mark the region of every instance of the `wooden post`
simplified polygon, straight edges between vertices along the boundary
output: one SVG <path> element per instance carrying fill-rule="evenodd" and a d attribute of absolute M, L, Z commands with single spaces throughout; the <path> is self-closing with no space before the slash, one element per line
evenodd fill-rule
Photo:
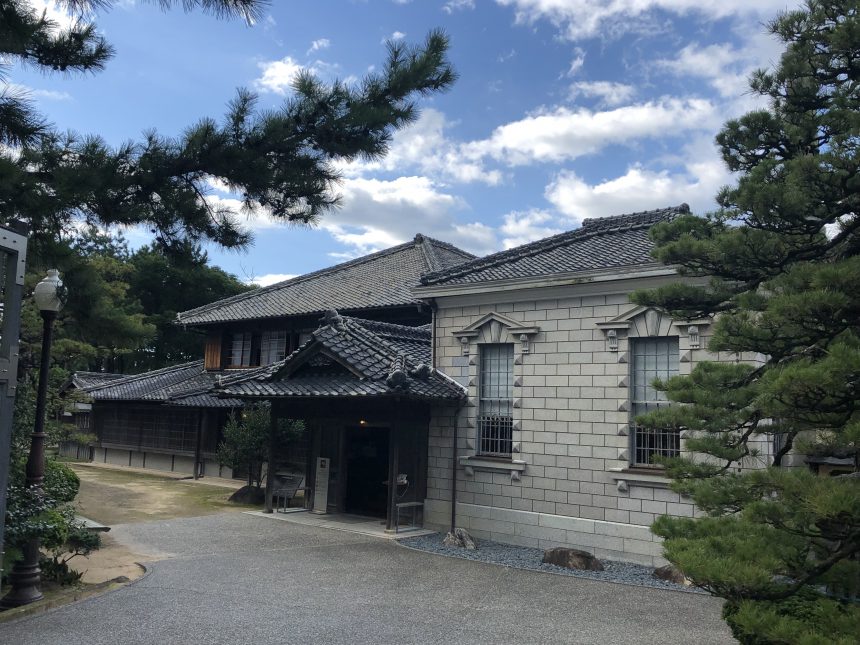
<path fill-rule="evenodd" d="M 201 447 L 204 415 L 205 413 L 204 409 L 198 407 L 198 419 L 196 435 L 195 450 L 194 465 L 193 478 L 196 480 L 200 478 L 201 474 Z"/>
<path fill-rule="evenodd" d="M 268 454 L 265 493 L 265 502 L 264 513 L 273 513 L 273 494 L 274 476 L 276 457 L 276 445 L 277 441 L 278 409 L 275 401 L 272 401 L 270 411 L 270 424 Z"/>
<path fill-rule="evenodd" d="M 400 403 L 399 399 L 395 399 L 394 404 L 395 408 L 391 425 L 389 432 L 389 449 L 388 502 L 386 530 L 391 531 L 396 528 L 397 478 L 399 467 L 399 448 L 400 418 L 399 411 Z"/>

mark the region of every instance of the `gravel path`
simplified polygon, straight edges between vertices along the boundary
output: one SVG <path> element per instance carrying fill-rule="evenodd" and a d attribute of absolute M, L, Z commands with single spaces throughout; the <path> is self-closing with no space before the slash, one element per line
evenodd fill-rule
<path fill-rule="evenodd" d="M 461 558 L 441 558 L 435 554 L 402 547 L 388 540 L 300 525 L 238 513 L 114 526 L 112 535 L 142 553 L 158 553 L 163 559 L 148 564 L 150 574 L 121 589 L 43 614 L 0 625 L 0 645 L 221 645 L 343 644 L 456 645 L 511 643 L 522 645 L 727 645 L 734 642 L 720 615 L 722 601 L 703 594 L 676 593 L 485 564 Z"/>
<path fill-rule="evenodd" d="M 442 535 L 436 534 L 398 540 L 401 544 L 407 547 L 453 557 L 496 564 L 521 569 L 533 570 L 603 581 L 693 593 L 705 593 L 694 587 L 688 587 L 652 577 L 653 568 L 637 564 L 603 560 L 604 571 L 572 570 L 550 564 L 542 563 L 543 549 L 504 544 L 492 541 L 474 539 L 478 548 L 470 551 L 459 547 L 446 546 L 442 542 Z"/>

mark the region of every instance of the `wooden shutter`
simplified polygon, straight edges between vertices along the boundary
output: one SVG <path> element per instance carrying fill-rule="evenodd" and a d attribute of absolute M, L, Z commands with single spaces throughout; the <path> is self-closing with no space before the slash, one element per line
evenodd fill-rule
<path fill-rule="evenodd" d="M 222 339 L 223 333 L 219 330 L 214 331 L 210 331 L 206 339 L 204 365 L 206 370 L 220 370 L 222 362 Z"/>

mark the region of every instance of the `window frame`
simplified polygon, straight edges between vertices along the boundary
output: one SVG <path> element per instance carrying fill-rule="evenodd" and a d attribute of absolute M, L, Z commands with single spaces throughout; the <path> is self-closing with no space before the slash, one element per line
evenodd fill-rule
<path fill-rule="evenodd" d="M 281 361 L 289 354 L 290 335 L 286 329 L 278 329 L 276 330 L 266 330 L 261 333 L 260 342 L 260 358 L 259 362 L 260 366 L 266 366 Z M 270 358 L 274 352 L 275 359 Z M 279 346 L 274 344 L 280 341 Z"/>
<path fill-rule="evenodd" d="M 514 345 L 510 343 L 488 343 L 479 345 L 478 360 L 477 398 L 478 402 L 476 430 L 476 456 L 500 459 L 512 459 L 513 437 L 513 393 L 514 371 Z M 490 373 L 501 377 L 493 384 L 487 383 Z M 495 396 L 489 396 L 488 389 L 492 387 L 499 389 Z M 495 360 L 497 369 L 491 372 L 489 360 Z M 502 350 L 497 357 L 489 357 L 488 352 Z M 503 388 L 507 390 L 505 396 L 500 395 Z"/>
<path fill-rule="evenodd" d="M 668 428 L 645 431 L 636 425 L 635 418 L 642 414 L 671 405 L 665 395 L 653 389 L 650 384 L 656 378 L 664 379 L 680 374 L 680 353 L 678 336 L 647 336 L 630 338 L 630 385 L 629 392 L 630 408 L 629 431 L 630 467 L 660 470 L 664 468 L 661 464 L 655 464 L 652 460 L 655 455 L 669 457 L 677 456 L 681 453 L 680 430 Z M 637 350 L 648 345 L 656 345 L 653 367 L 644 367 L 638 370 L 638 362 L 641 357 L 646 359 L 650 356 Z M 660 362 L 664 357 L 659 354 L 661 342 L 668 345 L 665 357 L 665 367 L 661 368 Z M 644 393 L 645 397 L 639 397 L 640 393 Z M 639 379 L 646 379 L 644 383 Z"/>
<path fill-rule="evenodd" d="M 229 357 L 229 368 L 242 368 L 253 367 L 253 334 L 250 332 L 232 332 L 230 335 L 230 343 L 228 355 Z M 242 337 L 241 344 L 241 349 L 239 350 L 240 362 L 235 362 L 237 342 L 240 336 Z M 244 361 L 247 356 L 247 362 Z"/>

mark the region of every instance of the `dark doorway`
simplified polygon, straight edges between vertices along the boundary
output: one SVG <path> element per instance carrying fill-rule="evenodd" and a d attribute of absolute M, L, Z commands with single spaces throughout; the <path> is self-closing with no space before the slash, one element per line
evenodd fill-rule
<path fill-rule="evenodd" d="M 347 429 L 346 456 L 346 470 L 347 474 L 345 504 L 345 512 L 386 518 L 387 496 L 389 429 L 383 428 L 351 427 Z"/>

